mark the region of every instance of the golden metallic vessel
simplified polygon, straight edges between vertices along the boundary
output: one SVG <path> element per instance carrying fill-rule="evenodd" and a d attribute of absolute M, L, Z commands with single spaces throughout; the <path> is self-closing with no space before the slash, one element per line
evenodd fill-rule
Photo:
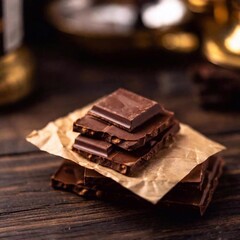
<path fill-rule="evenodd" d="M 32 57 L 28 49 L 22 47 L 0 58 L 0 106 L 8 104 L 14 103 L 19 100 L 26 96 L 31 92 L 33 85 L 32 76 L 33 78 L 33 72 L 34 66 Z"/>
<path fill-rule="evenodd" d="M 227 6 L 228 4 L 231 0 L 186 0 L 188 4 L 189 9 L 194 12 L 197 13 L 199 13 L 207 15 L 210 15 L 215 19 L 213 20 L 219 24 L 223 24 L 227 22 L 229 17 L 229 14 Z"/>
<path fill-rule="evenodd" d="M 232 2 L 234 3 L 232 11 L 232 18 L 229 24 L 220 25 L 213 21 L 208 20 L 205 24 L 205 39 L 203 49 L 204 54 L 208 60 L 216 64 L 233 68 L 240 68 L 240 3 Z"/>
<path fill-rule="evenodd" d="M 28 49 L 22 46 L 23 37 L 24 33 L 23 14 L 23 0 L 0 0 L 0 107 L 4 105 L 12 104 L 28 95 L 32 89 L 33 83 L 32 81 L 34 64 L 33 63 L 33 59 Z"/>

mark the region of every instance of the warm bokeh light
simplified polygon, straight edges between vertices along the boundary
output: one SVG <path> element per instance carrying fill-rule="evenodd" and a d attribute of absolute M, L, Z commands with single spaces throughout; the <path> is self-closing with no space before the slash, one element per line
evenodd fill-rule
<path fill-rule="evenodd" d="M 134 6 L 130 4 L 120 4 L 116 3 L 102 4 L 91 6 L 88 2 L 84 1 L 80 4 L 75 0 L 70 0 L 68 1 L 64 1 L 58 6 L 61 6 L 60 9 L 61 16 L 63 17 L 66 27 L 75 31 L 86 31 L 84 32 L 93 31 L 99 33 L 114 33 L 112 32 L 121 33 L 125 33 L 129 31 L 132 27 L 136 19 L 136 12 Z"/>
<path fill-rule="evenodd" d="M 231 33 L 225 40 L 224 43 L 227 49 L 231 52 L 235 54 L 240 54 L 240 27 L 238 24 Z"/>
<path fill-rule="evenodd" d="M 180 0 L 162 0 L 155 3 L 157 4 L 146 6 L 146 7 L 143 13 L 143 21 L 145 25 L 146 26 L 150 28 L 156 28 L 167 27 L 178 23 L 182 20 L 186 13 L 186 7 L 182 1 Z"/>
<path fill-rule="evenodd" d="M 162 37 L 162 44 L 166 49 L 184 52 L 189 52 L 195 49 L 199 46 L 199 42 L 197 37 L 193 34 L 189 33 L 180 32 L 178 33 L 171 33 L 167 34 Z"/>

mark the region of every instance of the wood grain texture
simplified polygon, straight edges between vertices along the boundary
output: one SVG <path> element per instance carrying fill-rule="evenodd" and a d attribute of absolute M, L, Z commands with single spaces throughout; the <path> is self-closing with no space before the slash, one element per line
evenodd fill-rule
<path fill-rule="evenodd" d="M 122 68 L 82 63 L 77 59 L 66 56 L 62 57 L 54 53 L 42 54 L 37 55 L 39 63 L 38 76 L 39 87 L 35 96 L 16 107 L 2 111 L 0 117 L 0 239 L 67 239 L 71 238 L 84 239 L 234 239 L 238 239 L 240 232 L 240 114 L 205 111 L 199 107 L 194 87 L 189 79 L 185 66 L 181 68 L 174 66 L 170 69 L 156 69 Z M 70 193 L 53 190 L 50 186 L 50 176 L 56 171 L 62 160 L 38 150 L 23 139 L 33 129 L 41 128 L 49 121 L 64 115 L 116 89 L 118 87 L 124 87 L 162 102 L 170 109 L 174 110 L 180 120 L 191 125 L 211 138 L 227 146 L 227 150 L 223 152 L 226 162 L 225 170 L 211 204 L 204 217 L 194 216 L 187 213 L 183 215 L 164 213 L 152 206 L 133 205 L 126 202 L 115 203 L 92 200 L 87 200 Z"/>

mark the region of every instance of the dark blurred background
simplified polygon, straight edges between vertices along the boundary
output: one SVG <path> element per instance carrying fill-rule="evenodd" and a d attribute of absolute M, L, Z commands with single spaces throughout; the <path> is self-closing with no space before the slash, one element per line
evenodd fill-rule
<path fill-rule="evenodd" d="M 212 0 L 88 0 L 23 0 L 24 40 L 20 48 L 6 53 L 1 57 L 3 63 L 1 80 L 4 84 L 0 87 L 0 103 L 4 109 L 15 109 L 17 105 L 23 106 L 35 101 L 42 101 L 50 96 L 69 93 L 73 96 L 84 91 L 83 102 L 77 102 L 71 107 L 77 107 L 113 90 L 118 87 L 125 87 L 142 94 L 161 99 L 168 96 L 177 100 L 177 96 L 184 96 L 188 92 L 190 99 L 195 99 L 198 104 L 205 109 L 213 109 L 219 111 L 238 111 L 240 103 L 239 97 L 240 89 L 239 77 L 240 57 L 240 32 L 239 1 Z M 27 74 L 18 81 L 18 86 L 14 86 L 7 76 L 11 73 L 11 79 L 14 72 L 5 59 L 13 53 L 24 63 L 21 67 Z M 20 63 L 12 62 L 12 66 Z M 88 90 L 91 94 L 85 95 Z M 23 47 L 25 52 L 21 52 Z"/>

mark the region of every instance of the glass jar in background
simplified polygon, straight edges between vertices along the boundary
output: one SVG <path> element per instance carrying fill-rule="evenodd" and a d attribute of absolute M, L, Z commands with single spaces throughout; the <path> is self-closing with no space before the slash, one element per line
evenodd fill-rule
<path fill-rule="evenodd" d="M 33 79 L 32 81 L 34 67 L 33 60 L 31 54 L 27 48 L 23 46 L 23 11 L 22 13 L 23 5 L 23 0 L 0 0 L 0 106 L 1 106 L 17 102 L 18 101 L 26 96 L 31 92 L 33 85 Z"/>

